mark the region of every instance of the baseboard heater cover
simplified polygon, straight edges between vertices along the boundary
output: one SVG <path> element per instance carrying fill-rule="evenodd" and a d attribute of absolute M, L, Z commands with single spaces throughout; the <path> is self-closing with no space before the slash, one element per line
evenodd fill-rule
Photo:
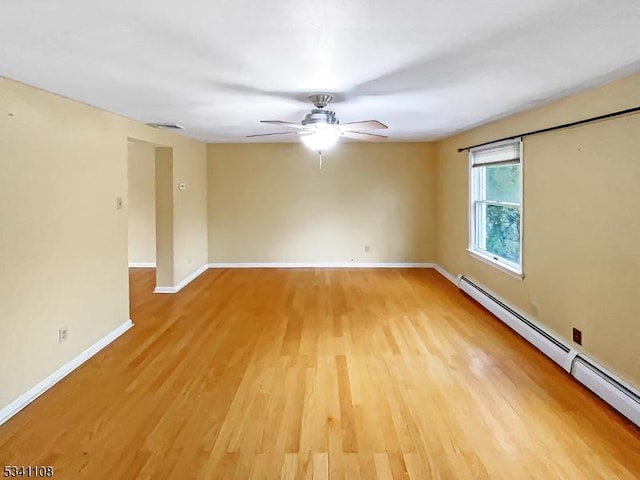
<path fill-rule="evenodd" d="M 461 275 L 458 279 L 458 287 L 563 368 L 577 380 L 635 424 L 640 427 L 640 393 L 636 391 L 614 375 L 583 354 L 569 347 L 538 325 L 508 305 L 497 296 L 468 277 Z"/>
<path fill-rule="evenodd" d="M 577 353 L 534 322 L 528 319 L 501 300 L 496 296 L 464 275 L 459 277 L 459 288 L 470 296 L 524 338 L 568 372 L 570 372 L 573 359 Z"/>
<path fill-rule="evenodd" d="M 582 355 L 578 355 L 574 361 L 571 373 L 577 380 L 627 418 L 636 425 L 640 427 L 640 394 L 636 392 L 589 359 Z"/>

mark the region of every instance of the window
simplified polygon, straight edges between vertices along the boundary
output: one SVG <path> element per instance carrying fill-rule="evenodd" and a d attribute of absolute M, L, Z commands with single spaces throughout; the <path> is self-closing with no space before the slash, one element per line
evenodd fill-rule
<path fill-rule="evenodd" d="M 493 264 L 518 274 L 522 274 L 522 143 L 520 139 L 514 141 L 502 142 L 472 149 L 469 154 L 470 168 L 470 252 Z"/>

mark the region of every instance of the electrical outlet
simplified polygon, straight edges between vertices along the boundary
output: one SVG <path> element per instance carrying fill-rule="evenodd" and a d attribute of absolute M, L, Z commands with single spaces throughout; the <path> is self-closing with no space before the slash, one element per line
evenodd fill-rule
<path fill-rule="evenodd" d="M 68 330 L 66 327 L 62 327 L 64 328 L 59 329 L 58 333 L 59 335 L 58 336 L 59 342 L 60 344 L 67 340 L 68 334 Z"/>
<path fill-rule="evenodd" d="M 573 333 L 572 338 L 573 336 L 573 342 L 574 342 L 579 345 L 582 345 L 582 332 L 579 330 L 575 328 L 573 328 Z"/>
<path fill-rule="evenodd" d="M 116 207 L 119 211 L 120 210 L 123 208 L 123 201 L 121 197 L 117 197 L 116 202 Z"/>
<path fill-rule="evenodd" d="M 368 245 L 364 246 L 364 252 L 370 252 L 370 247 L 371 246 Z"/>

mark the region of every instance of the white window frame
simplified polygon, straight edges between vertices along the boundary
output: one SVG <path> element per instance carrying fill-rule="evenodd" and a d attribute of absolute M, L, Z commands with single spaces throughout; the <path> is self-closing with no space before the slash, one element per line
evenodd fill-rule
<path fill-rule="evenodd" d="M 469 246 L 467 250 L 472 256 L 483 262 L 493 266 L 504 272 L 511 274 L 519 278 L 523 278 L 523 220 L 524 216 L 523 201 L 524 193 L 523 170 L 523 144 L 522 137 L 510 140 L 489 144 L 469 150 L 468 160 L 469 177 Z M 519 204 L 481 200 L 478 199 L 477 192 L 481 191 L 481 184 L 484 180 L 484 174 L 485 170 L 481 167 L 473 167 L 474 153 L 517 144 L 519 148 L 519 171 L 520 193 Z M 520 211 L 519 239 L 520 245 L 518 263 L 513 262 L 482 249 L 477 244 L 477 228 L 485 228 L 484 224 L 477 225 L 476 208 L 477 203 L 505 206 L 518 206 Z M 492 165 L 491 161 L 485 165 Z"/>

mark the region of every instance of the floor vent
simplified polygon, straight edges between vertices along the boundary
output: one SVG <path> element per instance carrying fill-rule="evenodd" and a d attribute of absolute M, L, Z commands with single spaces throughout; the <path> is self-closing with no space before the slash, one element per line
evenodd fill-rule
<path fill-rule="evenodd" d="M 458 278 L 458 287 L 467 294 L 563 368 L 598 396 L 634 423 L 640 427 L 640 394 L 584 355 L 574 350 L 498 298 L 497 296 L 467 277 L 463 275 Z"/>
<path fill-rule="evenodd" d="M 516 311 L 494 295 L 465 276 L 460 276 L 459 281 L 459 288 L 466 293 L 545 354 L 568 372 L 570 372 L 572 361 L 576 354 L 566 345 L 539 326 Z"/>
<path fill-rule="evenodd" d="M 638 426 L 640 427 L 640 395 L 608 373 L 601 367 L 582 355 L 578 355 L 574 361 L 571 373 L 574 377 L 602 399 Z"/>

